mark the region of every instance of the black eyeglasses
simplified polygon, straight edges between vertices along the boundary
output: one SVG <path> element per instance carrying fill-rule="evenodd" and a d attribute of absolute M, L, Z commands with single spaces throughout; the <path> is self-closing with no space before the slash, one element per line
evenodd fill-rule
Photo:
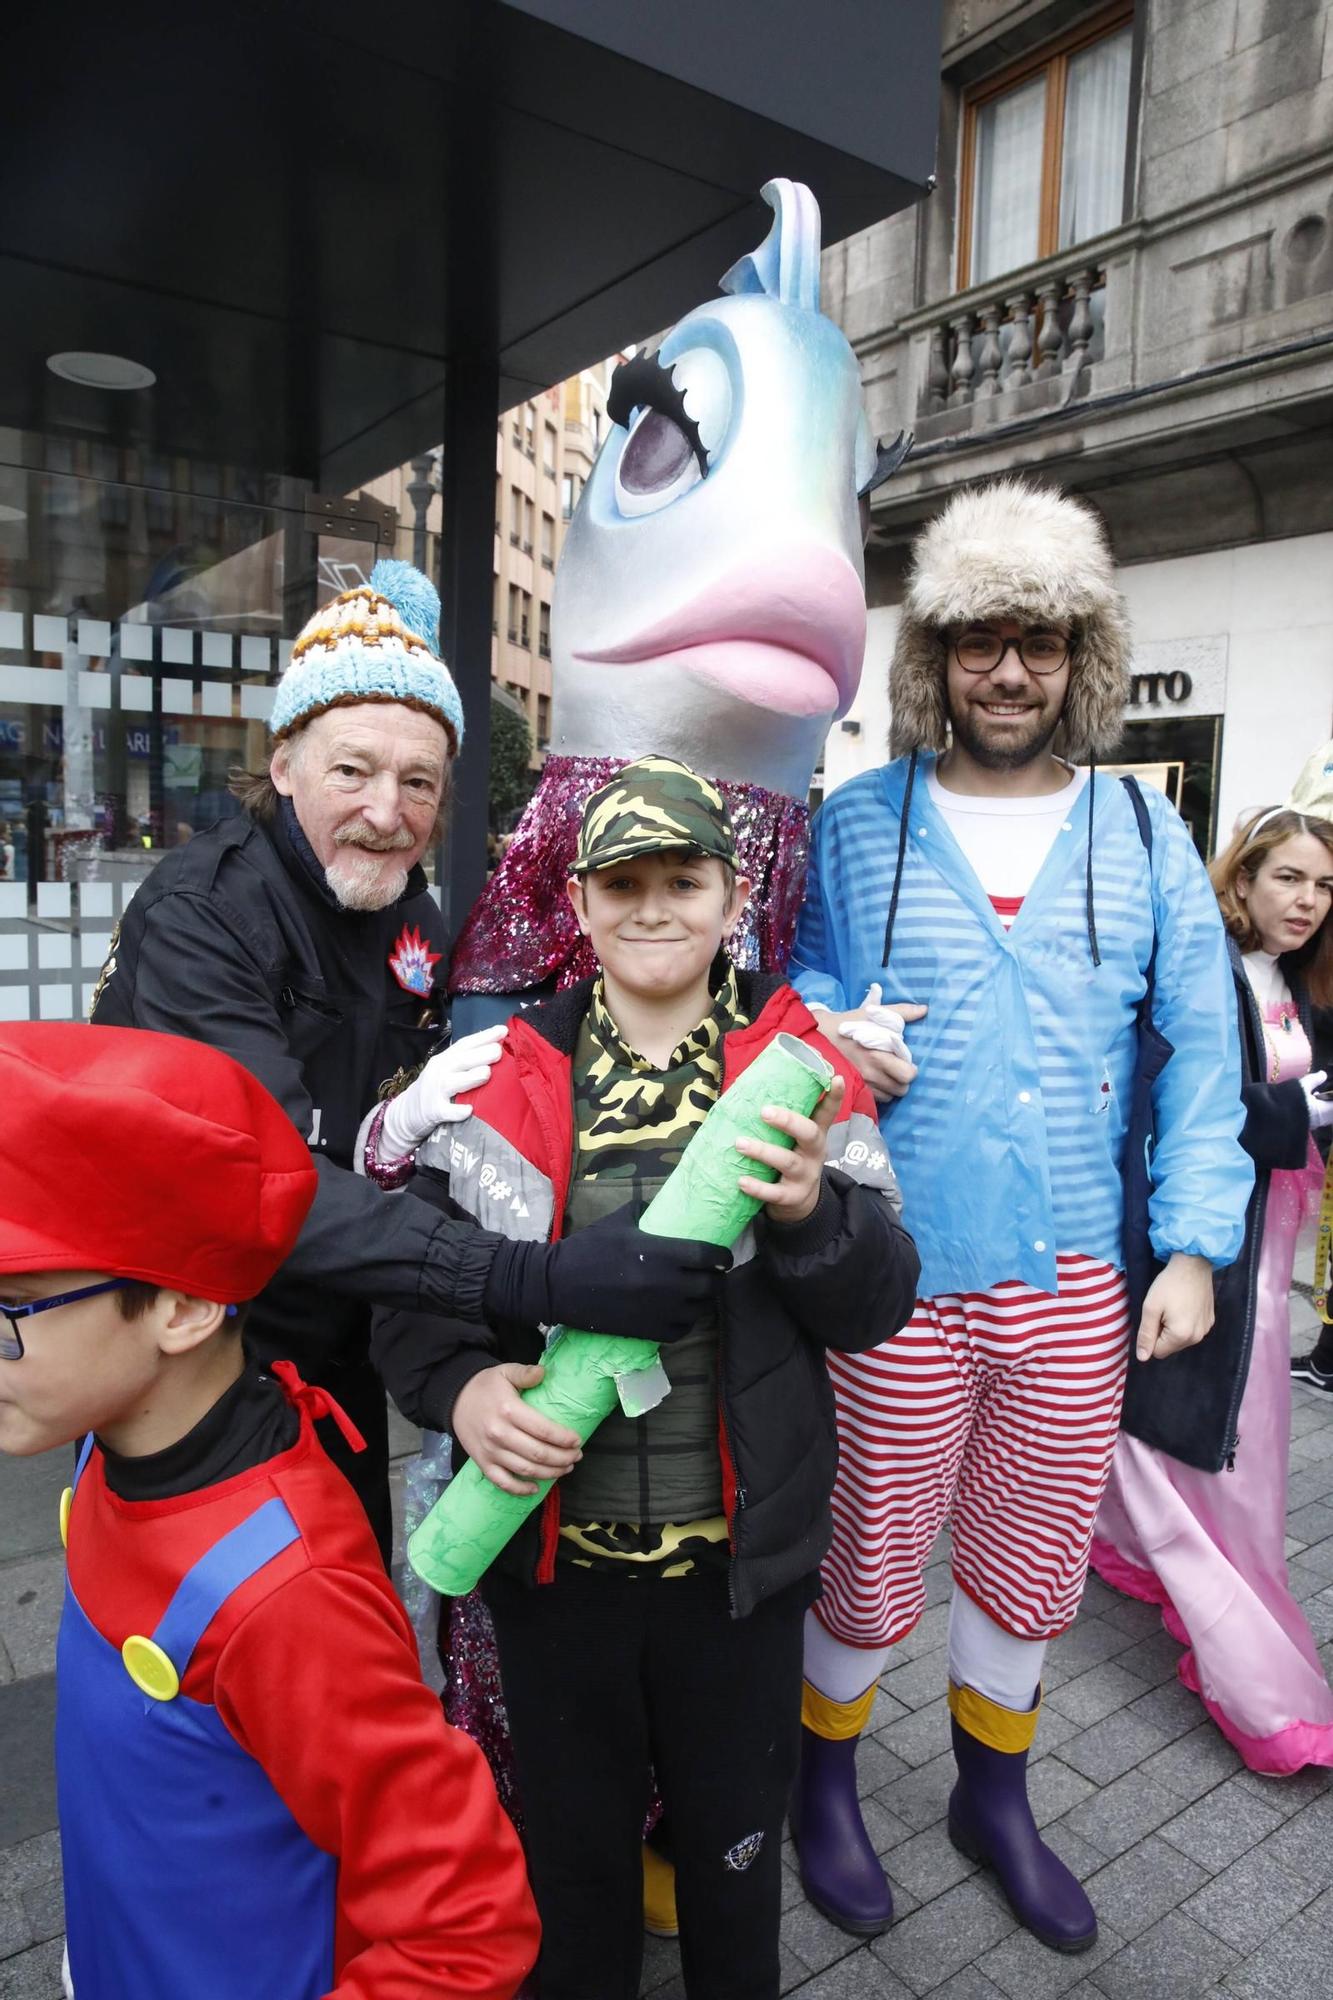
<path fill-rule="evenodd" d="M 0 1305 L 0 1319 L 7 1323 L 9 1332 L 0 1331 L 0 1360 L 19 1360 L 25 1354 L 19 1321 L 67 1304 L 124 1288 L 134 1281 L 124 1278 L 115 1278 L 21 1305 Z"/>
<path fill-rule="evenodd" d="M 959 665 L 966 672 L 978 674 L 994 671 L 1001 663 L 1008 650 L 1013 649 L 1028 672 L 1038 676 L 1054 673 L 1067 662 L 1072 639 L 1055 632 L 1036 631 L 1024 634 L 1019 638 L 1002 638 L 996 633 L 978 629 L 965 631 L 953 639 L 952 648 Z"/>

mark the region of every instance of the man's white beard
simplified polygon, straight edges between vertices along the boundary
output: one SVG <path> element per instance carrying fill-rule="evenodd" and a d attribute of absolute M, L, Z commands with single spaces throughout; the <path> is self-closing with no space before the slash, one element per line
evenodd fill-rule
<path fill-rule="evenodd" d="M 328 887 L 342 908 L 352 911 L 371 912 L 386 908 L 404 895 L 407 887 L 408 871 L 399 867 L 386 877 L 382 870 L 383 854 L 347 852 L 327 867 L 325 873 Z"/>

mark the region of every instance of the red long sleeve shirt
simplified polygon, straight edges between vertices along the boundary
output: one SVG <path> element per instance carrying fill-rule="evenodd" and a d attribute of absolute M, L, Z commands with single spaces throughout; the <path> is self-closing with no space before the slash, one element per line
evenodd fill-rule
<path fill-rule="evenodd" d="M 94 1450 L 77 1491 L 69 1525 L 70 1584 L 90 1621 L 117 1652 L 129 1634 L 152 1634 L 184 1573 L 220 1538 L 275 1494 L 287 1505 L 301 1536 L 234 1593 L 204 1632 L 182 1681 L 182 1694 L 213 1706 L 238 1743 L 255 1758 L 309 1840 L 338 1861 L 333 1986 L 327 2000 L 509 2000 L 536 1958 L 539 1930 L 520 1847 L 479 1750 L 443 1721 L 439 1703 L 422 1683 L 411 1628 L 380 1562 L 359 1501 L 324 1455 L 305 1412 L 293 1447 L 232 1479 L 169 1499 L 129 1502 L 109 1490 L 101 1452 Z"/>

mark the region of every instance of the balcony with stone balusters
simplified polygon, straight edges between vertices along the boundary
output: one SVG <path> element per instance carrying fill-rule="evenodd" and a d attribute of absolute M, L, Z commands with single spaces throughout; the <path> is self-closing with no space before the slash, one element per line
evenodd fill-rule
<path fill-rule="evenodd" d="M 932 310 L 902 321 L 900 330 L 911 337 L 917 398 L 915 428 L 919 443 L 994 426 L 1080 401 L 1114 384 L 1103 381 L 1109 351 L 1123 344 L 1124 326 L 1111 322 L 1116 243 L 1105 239 L 958 294 Z M 1110 338 L 1119 329 L 1121 343 Z"/>

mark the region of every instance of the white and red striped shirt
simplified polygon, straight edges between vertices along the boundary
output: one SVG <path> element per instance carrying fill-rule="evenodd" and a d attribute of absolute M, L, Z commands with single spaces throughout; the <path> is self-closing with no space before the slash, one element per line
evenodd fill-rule
<path fill-rule="evenodd" d="M 1060 831 L 1065 828 L 1088 776 L 1085 769 L 1073 769 L 1068 783 L 1057 792 L 1034 797 L 978 796 L 949 791 L 931 768 L 926 780 L 932 799 L 1006 929 L 1010 927 Z"/>

